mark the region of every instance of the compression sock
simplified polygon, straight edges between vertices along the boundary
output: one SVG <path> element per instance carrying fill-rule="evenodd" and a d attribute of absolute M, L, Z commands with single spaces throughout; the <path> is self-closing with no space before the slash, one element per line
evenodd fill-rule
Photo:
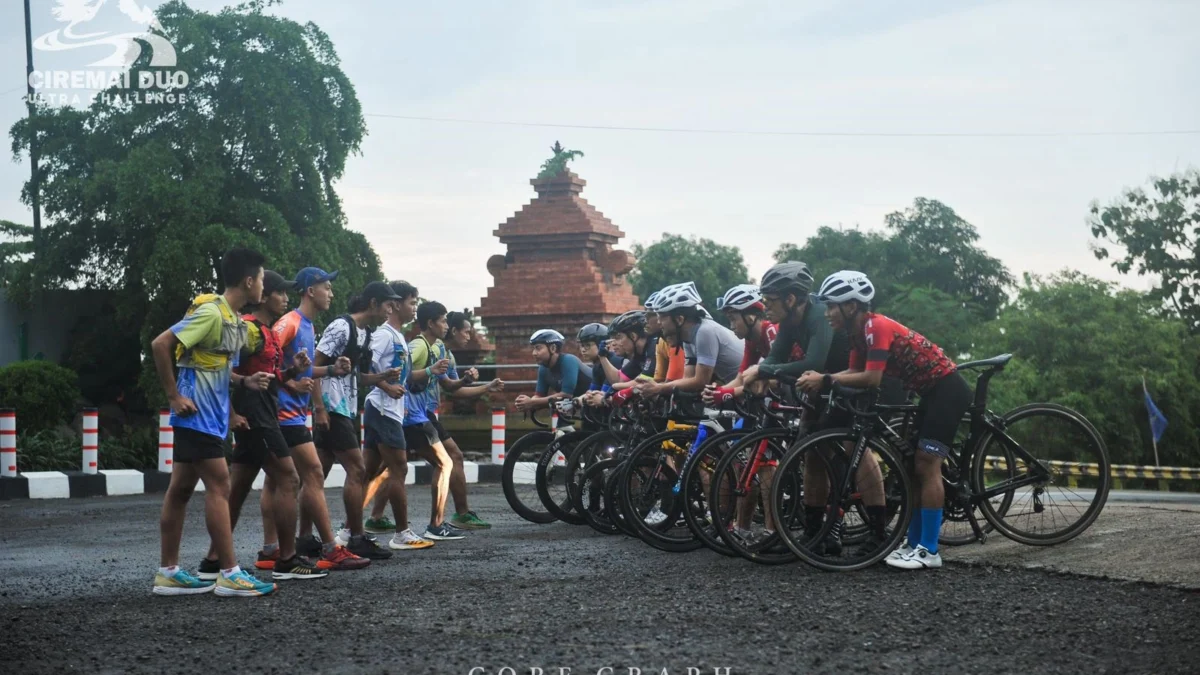
<path fill-rule="evenodd" d="M 907 542 L 910 547 L 915 549 L 921 542 L 923 509 L 916 509 L 910 518 L 910 522 L 907 533 Z"/>
<path fill-rule="evenodd" d="M 870 530 L 872 534 L 882 540 L 886 537 L 887 507 L 882 505 L 876 506 L 867 505 L 865 509 L 867 513 Z"/>
<path fill-rule="evenodd" d="M 938 539 L 942 522 L 943 508 L 923 508 L 920 510 L 922 523 L 921 530 L 920 544 L 926 548 L 930 553 L 937 553 L 938 549 Z"/>

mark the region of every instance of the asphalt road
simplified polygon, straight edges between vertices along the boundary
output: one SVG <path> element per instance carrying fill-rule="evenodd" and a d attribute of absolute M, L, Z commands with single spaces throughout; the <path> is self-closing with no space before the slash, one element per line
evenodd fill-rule
<path fill-rule="evenodd" d="M 853 574 L 824 574 L 801 565 L 764 568 L 705 552 L 664 554 L 631 539 L 599 536 L 585 527 L 529 525 L 509 512 L 498 486 L 472 486 L 473 507 L 496 526 L 490 531 L 318 581 L 287 582 L 270 598 L 155 597 L 150 592 L 157 556 L 157 496 L 0 503 L 0 672 L 177 673 L 305 672 L 442 673 L 476 675 L 552 673 L 626 675 L 634 673 L 755 673 L 1195 673 L 1200 638 L 1200 593 L 1186 589 L 1141 582 L 1111 581 L 1009 565 L 956 562 L 937 572 L 903 573 L 882 567 Z M 185 530 L 184 559 L 194 567 L 208 544 L 197 499 Z M 251 563 L 261 528 L 254 518 L 236 536 L 242 563 Z M 1153 555 L 1113 545 L 1094 554 L 1113 558 Z M 424 488 L 413 490 L 413 516 L 426 513 L 429 497 Z M 330 503 L 340 505 L 339 491 L 329 491 Z M 247 512 L 258 512 L 253 494 Z"/>

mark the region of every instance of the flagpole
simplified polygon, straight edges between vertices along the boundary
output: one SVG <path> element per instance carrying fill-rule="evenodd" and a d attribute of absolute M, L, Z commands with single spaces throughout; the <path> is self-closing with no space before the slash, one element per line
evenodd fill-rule
<path fill-rule="evenodd" d="M 1156 469 L 1160 466 L 1157 448 L 1157 443 L 1153 427 L 1152 423 L 1150 429 Z M 1142 380 L 1144 396 L 1148 396 L 1148 392 L 1144 376 L 1143 374 Z"/>

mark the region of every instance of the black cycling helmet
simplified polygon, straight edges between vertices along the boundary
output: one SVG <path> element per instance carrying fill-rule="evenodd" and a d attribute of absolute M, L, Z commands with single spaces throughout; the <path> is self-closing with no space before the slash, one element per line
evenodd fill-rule
<path fill-rule="evenodd" d="M 535 332 L 531 337 L 529 341 L 531 345 L 542 344 L 550 345 L 555 344 L 561 347 L 565 342 L 564 336 L 559 332 L 552 329 L 542 329 Z"/>
<path fill-rule="evenodd" d="M 580 343 L 589 343 L 602 344 L 608 337 L 609 331 L 607 326 L 599 323 L 591 323 L 582 327 L 577 334 L 577 341 Z"/>
<path fill-rule="evenodd" d="M 637 333 L 640 335 L 645 335 L 645 328 L 647 321 L 647 312 L 643 310 L 632 310 L 621 315 L 614 319 L 608 328 L 608 334 L 627 333 Z"/>
<path fill-rule="evenodd" d="M 788 261 L 776 265 L 769 269 L 763 277 L 759 288 L 763 294 L 794 294 L 801 298 L 809 293 L 815 280 L 806 262 Z"/>

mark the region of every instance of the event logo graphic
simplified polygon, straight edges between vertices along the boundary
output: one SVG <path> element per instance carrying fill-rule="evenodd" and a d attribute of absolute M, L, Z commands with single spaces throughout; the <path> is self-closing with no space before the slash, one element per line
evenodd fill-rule
<path fill-rule="evenodd" d="M 29 76 L 29 82 L 38 100 L 64 104 L 78 104 L 82 98 L 78 91 L 116 88 L 124 91 L 115 95 L 102 94 L 102 98 L 135 103 L 174 103 L 184 100 L 182 90 L 187 87 L 189 76 L 184 70 L 170 70 L 178 64 L 175 46 L 162 35 L 163 29 L 152 10 L 132 0 L 57 0 L 50 14 L 61 24 L 66 24 L 36 38 L 32 47 L 41 52 L 76 52 L 100 56 L 81 69 L 35 69 Z M 142 56 L 145 48 L 151 49 L 148 67 L 165 70 L 139 71 L 134 78 L 129 70 Z M 98 17 L 105 19 L 105 24 L 122 23 L 137 30 L 100 30 Z M 109 8 L 108 15 L 100 15 L 105 6 Z"/>

